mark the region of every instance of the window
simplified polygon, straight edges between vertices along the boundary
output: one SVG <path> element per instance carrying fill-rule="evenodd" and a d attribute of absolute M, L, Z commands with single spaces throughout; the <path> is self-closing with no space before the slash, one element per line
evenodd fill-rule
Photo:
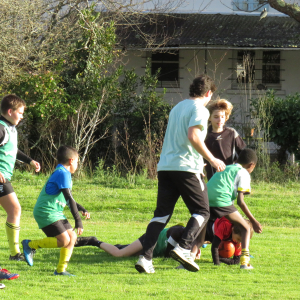
<path fill-rule="evenodd" d="M 281 81 L 283 81 L 281 72 L 282 70 L 282 66 L 281 64 L 282 60 L 280 51 L 271 51 L 273 50 L 266 51 L 256 50 L 258 51 L 250 50 L 239 50 L 237 51 L 233 51 L 233 60 L 231 78 L 229 78 L 232 82 L 232 89 L 240 89 L 241 87 L 249 89 L 267 89 L 265 88 L 281 89 Z"/>
<path fill-rule="evenodd" d="M 151 69 L 152 75 L 156 74 L 156 73 L 159 69 L 159 73 L 158 78 L 159 82 L 158 87 L 179 87 L 179 54 L 178 50 L 173 52 L 167 53 L 160 52 L 152 53 L 151 65 Z"/>
<path fill-rule="evenodd" d="M 280 51 L 265 51 L 263 52 L 262 71 L 262 83 L 265 84 L 271 83 L 272 84 L 279 84 L 280 82 Z"/>
<path fill-rule="evenodd" d="M 269 5 L 267 4 L 268 5 L 264 5 L 262 4 L 266 1 L 260 0 L 233 0 L 232 2 L 232 6 L 234 11 L 246 11 L 248 12 L 257 11 L 257 12 L 262 11 L 265 7 L 268 11 Z"/>
<path fill-rule="evenodd" d="M 254 82 L 255 78 L 255 52 L 253 51 L 238 51 L 237 58 L 237 70 L 236 68 L 237 76 L 237 83 L 250 83 Z"/>

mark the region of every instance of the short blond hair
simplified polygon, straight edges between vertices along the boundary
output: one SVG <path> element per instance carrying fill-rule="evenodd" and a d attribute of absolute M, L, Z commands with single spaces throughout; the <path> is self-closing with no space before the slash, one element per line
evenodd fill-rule
<path fill-rule="evenodd" d="M 212 101 L 208 104 L 207 108 L 209 111 L 211 116 L 213 112 L 217 110 L 224 111 L 225 111 L 226 122 L 228 120 L 231 114 L 233 107 L 233 105 L 228 101 L 224 99 L 219 99 Z"/>

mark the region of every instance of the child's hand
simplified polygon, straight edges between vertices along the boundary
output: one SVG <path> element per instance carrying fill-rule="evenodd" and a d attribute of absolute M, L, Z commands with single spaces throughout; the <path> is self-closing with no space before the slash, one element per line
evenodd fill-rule
<path fill-rule="evenodd" d="M 253 228 L 256 233 L 262 233 L 262 228 L 261 224 L 257 221 L 256 220 L 252 222 Z"/>
<path fill-rule="evenodd" d="M 77 234 L 79 237 L 83 232 L 83 228 L 74 228 L 74 232 L 75 230 Z"/>
<path fill-rule="evenodd" d="M 82 216 L 85 216 L 85 220 L 88 219 L 90 219 L 90 213 L 88 212 L 82 212 Z"/>
<path fill-rule="evenodd" d="M 3 174 L 0 172 L 0 183 L 3 183 L 3 185 L 6 181 Z"/>
<path fill-rule="evenodd" d="M 40 164 L 37 162 L 33 160 L 30 162 L 30 164 L 34 169 L 35 167 L 35 172 L 39 172 L 40 170 Z"/>

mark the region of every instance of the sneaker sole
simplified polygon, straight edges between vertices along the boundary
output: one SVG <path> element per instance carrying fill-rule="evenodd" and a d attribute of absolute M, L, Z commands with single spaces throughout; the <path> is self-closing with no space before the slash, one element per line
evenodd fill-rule
<path fill-rule="evenodd" d="M 143 266 L 136 264 L 138 265 L 135 265 L 136 270 L 140 273 L 144 273 L 151 274 L 156 272 L 147 272 L 144 268 Z"/>
<path fill-rule="evenodd" d="M 185 260 L 174 251 L 171 251 L 170 253 L 170 257 L 182 264 L 185 269 L 192 272 L 196 272 L 199 271 L 199 266 L 198 268 L 195 266 L 191 264 Z"/>
<path fill-rule="evenodd" d="M 0 278 L 0 282 L 2 280 L 13 280 L 18 278 L 20 276 L 18 275 L 19 276 L 15 276 L 8 278 Z"/>
<path fill-rule="evenodd" d="M 145 269 L 140 265 L 135 265 L 136 270 L 140 273 L 147 273 Z"/>
<path fill-rule="evenodd" d="M 255 268 L 251 266 L 252 267 L 245 266 L 247 267 L 241 267 L 240 265 L 240 269 L 243 270 L 251 270 Z"/>

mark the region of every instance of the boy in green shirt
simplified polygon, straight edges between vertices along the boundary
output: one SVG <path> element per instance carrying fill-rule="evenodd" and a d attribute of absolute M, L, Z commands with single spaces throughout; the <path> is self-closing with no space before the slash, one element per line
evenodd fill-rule
<path fill-rule="evenodd" d="M 21 254 L 19 246 L 20 219 L 21 215 L 21 207 L 18 199 L 10 182 L 15 164 L 16 159 L 28 164 L 34 168 L 37 173 L 40 169 L 40 164 L 33 160 L 18 149 L 18 143 L 16 127 L 23 118 L 24 111 L 26 107 L 24 100 L 13 94 L 9 94 L 4 97 L 1 102 L 0 131 L 0 204 L 7 213 L 7 217 L 5 226 L 10 252 L 10 260 L 20 261 L 24 260 L 23 254 Z"/>
<path fill-rule="evenodd" d="M 215 173 L 207 184 L 210 212 L 210 219 L 214 220 L 218 218 L 226 217 L 232 224 L 241 224 L 241 235 L 242 253 L 240 261 L 241 264 L 240 269 L 250 269 L 254 268 L 250 264 L 249 246 L 250 238 L 250 227 L 242 216 L 237 210 L 233 204 L 233 202 L 237 197 L 237 203 L 245 214 L 252 224 L 255 232 L 260 233 L 262 232 L 262 228 L 260 224 L 251 213 L 244 201 L 244 194 L 250 194 L 251 190 L 250 183 L 251 179 L 250 174 L 254 169 L 257 162 L 256 152 L 251 149 L 245 149 L 241 151 L 236 164 L 227 166 L 223 172 Z"/>
<path fill-rule="evenodd" d="M 36 240 L 23 240 L 22 242 L 25 259 L 31 267 L 33 264 L 33 256 L 37 248 L 61 248 L 59 262 L 57 268 L 53 275 L 62 275 L 75 276 L 66 271 L 67 265 L 71 256 L 77 237 L 76 233 L 81 236 L 83 229 L 82 222 L 79 214 L 79 210 L 88 220 L 91 216 L 82 206 L 75 202 L 71 193 L 72 183 L 71 175 L 76 171 L 78 163 L 78 154 L 75 148 L 67 146 L 62 146 L 58 149 L 57 156 L 58 165 L 43 188 L 34 207 L 34 217 L 38 224 L 40 229 L 46 234 L 47 238 Z M 64 215 L 63 210 L 67 204 L 75 220 L 75 226 L 74 230 Z"/>

